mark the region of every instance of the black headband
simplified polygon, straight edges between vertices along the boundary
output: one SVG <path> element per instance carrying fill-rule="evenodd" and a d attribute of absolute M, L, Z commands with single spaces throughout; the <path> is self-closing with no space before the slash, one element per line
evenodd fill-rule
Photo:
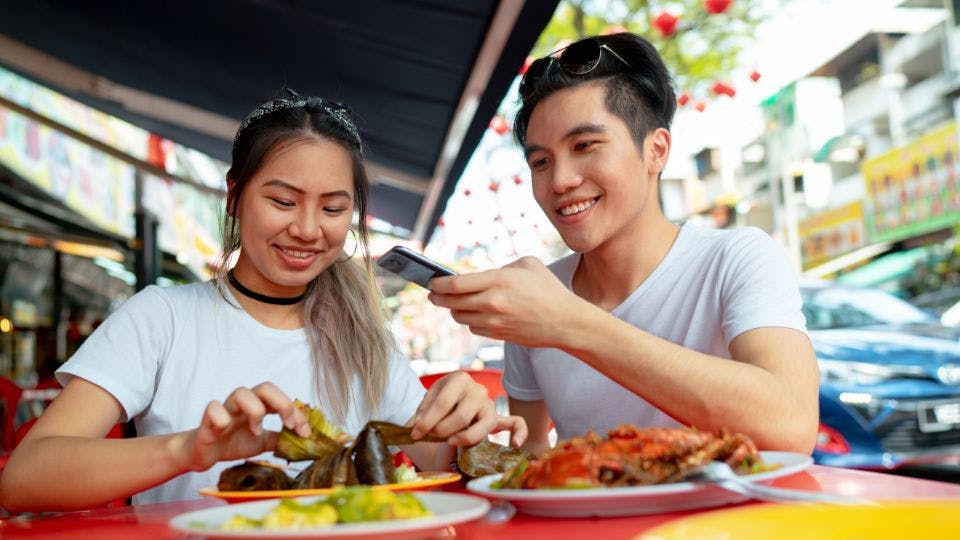
<path fill-rule="evenodd" d="M 302 107 L 308 110 L 321 111 L 328 115 L 342 128 L 350 134 L 359 146 L 360 138 L 358 130 L 351 117 L 349 107 L 341 103 L 324 100 L 315 96 L 303 97 L 291 91 L 287 91 L 292 94 L 292 98 L 278 98 L 265 103 L 259 106 L 242 121 L 237 131 L 233 144 L 235 146 L 241 135 L 253 121 L 278 111 L 288 109 Z"/>

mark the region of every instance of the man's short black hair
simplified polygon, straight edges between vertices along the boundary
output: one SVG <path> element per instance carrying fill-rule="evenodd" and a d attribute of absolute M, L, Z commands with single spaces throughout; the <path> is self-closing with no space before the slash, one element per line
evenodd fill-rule
<path fill-rule="evenodd" d="M 556 60 L 534 79 L 529 78 L 529 70 L 524 80 L 524 99 L 515 119 L 514 126 L 515 135 L 522 146 L 526 144 L 526 133 L 531 114 L 540 101 L 557 91 L 587 83 L 599 83 L 605 87 L 605 104 L 610 113 L 624 120 L 636 143 L 640 145 L 649 133 L 658 128 L 669 129 L 676 109 L 676 98 L 671 76 L 659 53 L 651 43 L 636 34 L 628 33 L 619 33 L 610 35 L 585 38 L 594 40 L 614 51 L 615 55 L 601 49 L 599 62 L 595 68 L 582 75 L 567 73 Z"/>

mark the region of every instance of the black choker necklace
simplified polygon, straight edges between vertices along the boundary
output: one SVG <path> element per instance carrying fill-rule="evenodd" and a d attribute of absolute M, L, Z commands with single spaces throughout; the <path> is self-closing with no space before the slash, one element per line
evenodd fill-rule
<path fill-rule="evenodd" d="M 306 296 L 306 292 L 294 297 L 277 297 L 260 294 L 249 289 L 240 283 L 235 276 L 231 269 L 227 274 L 228 281 L 238 292 L 254 300 L 264 303 L 278 305 L 293 305 L 303 300 Z"/>

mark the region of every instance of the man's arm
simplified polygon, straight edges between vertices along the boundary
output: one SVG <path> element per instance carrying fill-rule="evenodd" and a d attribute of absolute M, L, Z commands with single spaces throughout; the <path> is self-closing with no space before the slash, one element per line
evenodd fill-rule
<path fill-rule="evenodd" d="M 685 424 L 708 430 L 724 429 L 749 434 L 761 448 L 809 453 L 814 448 L 818 419 L 818 371 L 814 352 L 808 337 L 800 331 L 777 327 L 759 328 L 745 332 L 730 342 L 731 360 L 700 353 L 651 335 L 597 308 L 577 318 L 579 331 L 570 333 L 558 347 L 575 356 Z"/>
<path fill-rule="evenodd" d="M 729 345 L 733 361 L 688 349 L 644 332 L 570 292 L 549 270 L 537 261 L 527 257 L 498 270 L 432 279 L 430 301 L 450 309 L 455 320 L 470 327 L 473 333 L 526 346 L 559 348 L 578 358 L 687 425 L 708 430 L 725 429 L 750 435 L 761 448 L 810 452 L 815 442 L 818 413 L 818 369 L 809 338 L 800 331 L 778 327 L 757 328 L 737 336 Z"/>
<path fill-rule="evenodd" d="M 508 402 L 511 415 L 517 415 L 525 420 L 528 431 L 526 442 L 522 445 L 522 449 L 538 454 L 550 447 L 549 441 L 550 419 L 544 400 L 530 401 L 519 400 L 511 397 Z"/>

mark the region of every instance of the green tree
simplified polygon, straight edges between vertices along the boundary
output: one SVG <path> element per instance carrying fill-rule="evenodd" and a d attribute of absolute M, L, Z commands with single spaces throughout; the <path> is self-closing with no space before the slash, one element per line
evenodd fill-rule
<path fill-rule="evenodd" d="M 733 0 L 723 13 L 710 14 L 705 7 L 706 0 L 561 0 L 554 16 L 538 40 L 533 52 L 536 58 L 547 54 L 565 41 L 608 32 L 621 28 L 644 36 L 658 48 L 672 73 L 679 93 L 684 91 L 700 99 L 711 97 L 711 85 L 718 80 L 729 80 L 732 71 L 738 67 L 742 52 L 752 44 L 753 31 L 765 17 L 763 5 L 771 3 L 760 0 Z M 663 13 L 669 13 L 679 19 L 674 33 L 666 37 L 652 22 Z"/>

